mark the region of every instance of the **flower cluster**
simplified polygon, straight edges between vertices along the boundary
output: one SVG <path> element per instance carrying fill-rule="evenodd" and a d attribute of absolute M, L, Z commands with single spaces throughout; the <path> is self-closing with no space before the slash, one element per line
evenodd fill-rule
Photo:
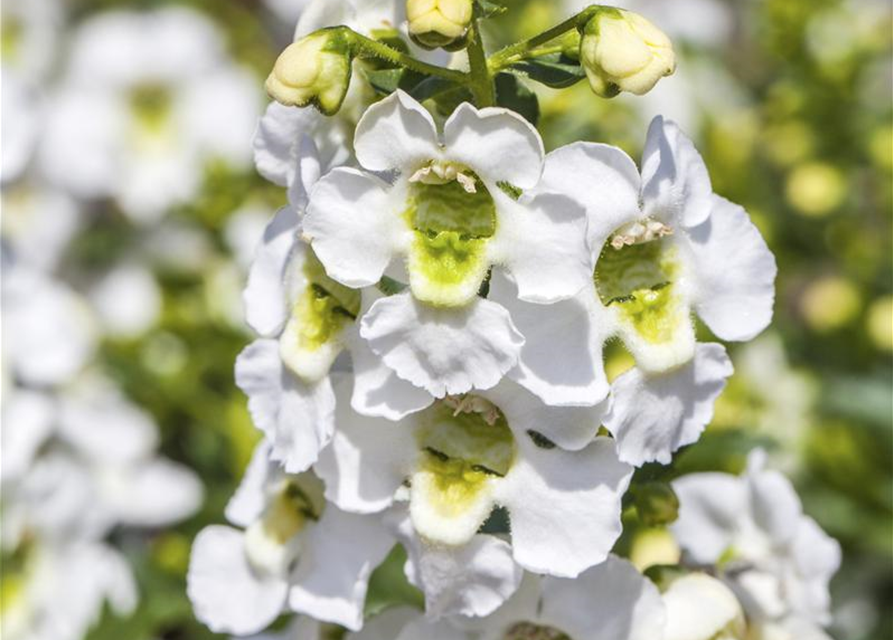
<path fill-rule="evenodd" d="M 669 464 L 675 451 L 698 440 L 733 369 L 723 344 L 697 340 L 697 319 L 721 341 L 748 341 L 771 321 L 776 261 L 744 209 L 714 194 L 705 164 L 689 138 L 672 122 L 657 117 L 650 125 L 639 165 L 617 147 L 580 141 L 547 153 L 531 120 L 493 101 L 491 73 L 539 50 L 513 46 L 484 60 L 475 22 L 486 16 L 488 3 L 407 2 L 408 34 L 430 48 L 466 37 L 468 72 L 443 69 L 442 83 L 467 83 L 469 98 L 446 107 L 424 90 L 382 86 L 364 55 L 433 76 L 438 68 L 374 39 L 380 28 L 399 39 L 405 22 L 394 3 L 379 3 L 361 15 L 358 3 L 325 1 L 340 7 L 342 22 L 318 25 L 286 49 L 266 83 L 275 103 L 260 124 L 255 146 L 259 172 L 288 189 L 290 201 L 267 226 L 245 288 L 246 319 L 259 336 L 236 360 L 236 378 L 263 439 L 225 515 L 232 526 L 209 526 L 194 541 L 188 589 L 198 617 L 215 631 L 245 636 L 265 629 L 285 611 L 300 612 L 286 638 L 318 638 L 324 624 L 338 624 L 364 638 L 572 639 L 695 639 L 765 637 L 786 625 L 827 623 L 827 579 L 836 567 L 836 547 L 802 516 L 790 486 L 754 462 L 745 479 L 728 478 L 734 498 L 694 476 L 651 490 L 630 488 L 637 470 L 647 463 Z M 594 6 L 569 23 L 580 35 L 577 75 L 601 95 L 645 92 L 674 66 L 671 44 L 652 24 L 628 12 Z M 640 517 L 672 523 L 678 494 L 682 509 L 674 530 L 690 561 L 650 579 L 611 551 L 621 534 L 625 494 L 637 501 Z M 396 543 L 406 549 L 405 577 L 425 595 L 425 617 L 397 608 L 363 623 L 369 577 Z M 606 373 L 603 351 L 612 339 L 625 346 L 636 365 L 615 378 Z M 798 557 L 795 536 L 811 536 L 829 548 L 816 567 Z M 350 96 L 366 80 L 379 95 Z M 714 502 L 733 512 L 711 523 Z M 312 103 L 331 119 L 298 109 Z M 321 0 L 304 15 L 320 16 Z"/>

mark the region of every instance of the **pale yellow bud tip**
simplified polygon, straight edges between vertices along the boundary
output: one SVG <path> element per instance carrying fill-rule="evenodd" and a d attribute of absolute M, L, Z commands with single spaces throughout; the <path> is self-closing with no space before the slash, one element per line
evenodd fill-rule
<path fill-rule="evenodd" d="M 273 99 L 285 105 L 303 107 L 313 103 L 324 114 L 331 115 L 338 111 L 347 91 L 351 75 L 351 60 L 348 46 L 342 32 L 337 29 L 326 29 L 314 33 L 291 44 L 280 55 L 265 83 L 266 90 Z"/>
<path fill-rule="evenodd" d="M 606 7 L 598 11 L 586 25 L 581 43 L 580 57 L 592 90 L 602 97 L 613 97 L 623 90 L 640 96 L 649 91 L 662 77 L 672 74 L 675 69 L 675 56 L 670 39 L 653 24 L 638 14 L 620 9 Z"/>
<path fill-rule="evenodd" d="M 407 16 L 409 21 L 409 32 L 414 41 L 424 47 L 431 49 L 450 45 L 464 38 L 473 18 L 473 0 L 407 0 L 406 7 Z"/>

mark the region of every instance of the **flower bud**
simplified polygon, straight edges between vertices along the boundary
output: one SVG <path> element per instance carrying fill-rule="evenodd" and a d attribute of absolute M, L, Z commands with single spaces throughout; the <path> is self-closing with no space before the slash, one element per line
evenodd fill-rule
<path fill-rule="evenodd" d="M 280 55 L 266 81 L 265 87 L 270 96 L 282 105 L 303 107 L 313 103 L 323 114 L 332 115 L 338 111 L 347 92 L 351 77 L 351 57 L 346 37 L 339 27 L 317 31 L 289 45 Z"/>
<path fill-rule="evenodd" d="M 409 21 L 409 34 L 416 43 L 425 48 L 430 49 L 449 46 L 464 38 L 473 18 L 473 0 L 407 0 L 406 7 L 407 16 Z"/>
<path fill-rule="evenodd" d="M 648 482 L 636 487 L 634 491 L 635 503 L 640 519 L 648 526 L 659 526 L 669 524 L 675 521 L 678 516 L 679 501 L 675 493 L 669 484 L 661 482 Z"/>
<path fill-rule="evenodd" d="M 601 97 L 613 97 L 623 90 L 640 96 L 649 91 L 661 77 L 672 74 L 675 69 L 675 56 L 670 39 L 649 21 L 635 13 L 610 7 L 605 7 L 598 10 L 585 25 L 580 52 L 581 60 L 592 90 Z"/>

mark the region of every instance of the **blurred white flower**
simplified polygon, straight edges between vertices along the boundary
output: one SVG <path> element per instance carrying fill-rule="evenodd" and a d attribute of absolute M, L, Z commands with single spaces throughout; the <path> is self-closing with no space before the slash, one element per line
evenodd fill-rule
<path fill-rule="evenodd" d="M 169 207 L 189 200 L 200 188 L 207 163 L 220 160 L 239 170 L 248 163 L 247 148 L 260 105 L 255 77 L 228 59 L 221 38 L 214 25 L 201 15 L 185 8 L 168 8 L 146 13 L 126 12 L 105 12 L 83 23 L 74 34 L 62 87 L 55 93 L 39 155 L 43 169 L 51 180 L 84 198 L 112 197 L 136 222 L 156 221 Z"/>
<path fill-rule="evenodd" d="M 263 441 L 257 448 L 241 484 L 226 508 L 227 520 L 242 529 L 219 525 L 208 526 L 199 533 L 194 542 L 188 576 L 188 592 L 198 618 L 214 631 L 245 635 L 263 630 L 287 608 L 355 630 L 361 628 L 367 585 L 372 569 L 382 561 L 395 542 L 378 517 L 347 514 L 323 499 L 319 480 L 309 473 L 298 475 L 287 474 L 269 459 L 270 447 Z"/>
<path fill-rule="evenodd" d="M 88 294 L 106 333 L 111 337 L 121 339 L 133 339 L 143 334 L 155 324 L 161 312 L 162 300 L 162 292 L 151 271 L 143 265 L 132 263 L 116 266 L 104 274 L 91 288 Z"/>
<path fill-rule="evenodd" d="M 719 473 L 690 474 L 672 482 L 680 502 L 679 518 L 672 526 L 672 530 L 686 555 L 696 563 L 718 565 L 721 576 L 737 594 L 753 625 L 779 629 L 801 625 L 818 629 L 830 623 L 828 583 L 840 564 L 841 553 L 839 545 L 822 531 L 813 519 L 803 514 L 801 503 L 790 482 L 778 472 L 764 469 L 765 453 L 759 449 L 750 454 L 747 472 L 740 477 Z"/>

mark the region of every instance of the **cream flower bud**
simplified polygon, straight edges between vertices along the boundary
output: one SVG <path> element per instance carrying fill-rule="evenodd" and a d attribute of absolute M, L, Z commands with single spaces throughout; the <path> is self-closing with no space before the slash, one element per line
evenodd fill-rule
<path fill-rule="evenodd" d="M 421 46 L 430 49 L 447 46 L 461 39 L 465 36 L 473 18 L 473 0 L 407 0 L 406 7 L 407 16 L 409 21 L 409 33 L 413 40 Z"/>
<path fill-rule="evenodd" d="M 581 61 L 593 91 L 603 97 L 612 97 L 623 91 L 641 95 L 649 91 L 661 77 L 672 74 L 675 69 L 675 56 L 670 39 L 649 21 L 635 13 L 606 6 L 598 11 L 587 23 L 584 29 L 580 52 Z"/>
<path fill-rule="evenodd" d="M 303 107 L 313 103 L 323 114 L 332 115 L 338 111 L 347 92 L 351 76 L 351 58 L 346 37 L 340 28 L 317 31 L 289 45 L 280 55 L 266 81 L 266 90 L 273 99 L 284 105 Z"/>

